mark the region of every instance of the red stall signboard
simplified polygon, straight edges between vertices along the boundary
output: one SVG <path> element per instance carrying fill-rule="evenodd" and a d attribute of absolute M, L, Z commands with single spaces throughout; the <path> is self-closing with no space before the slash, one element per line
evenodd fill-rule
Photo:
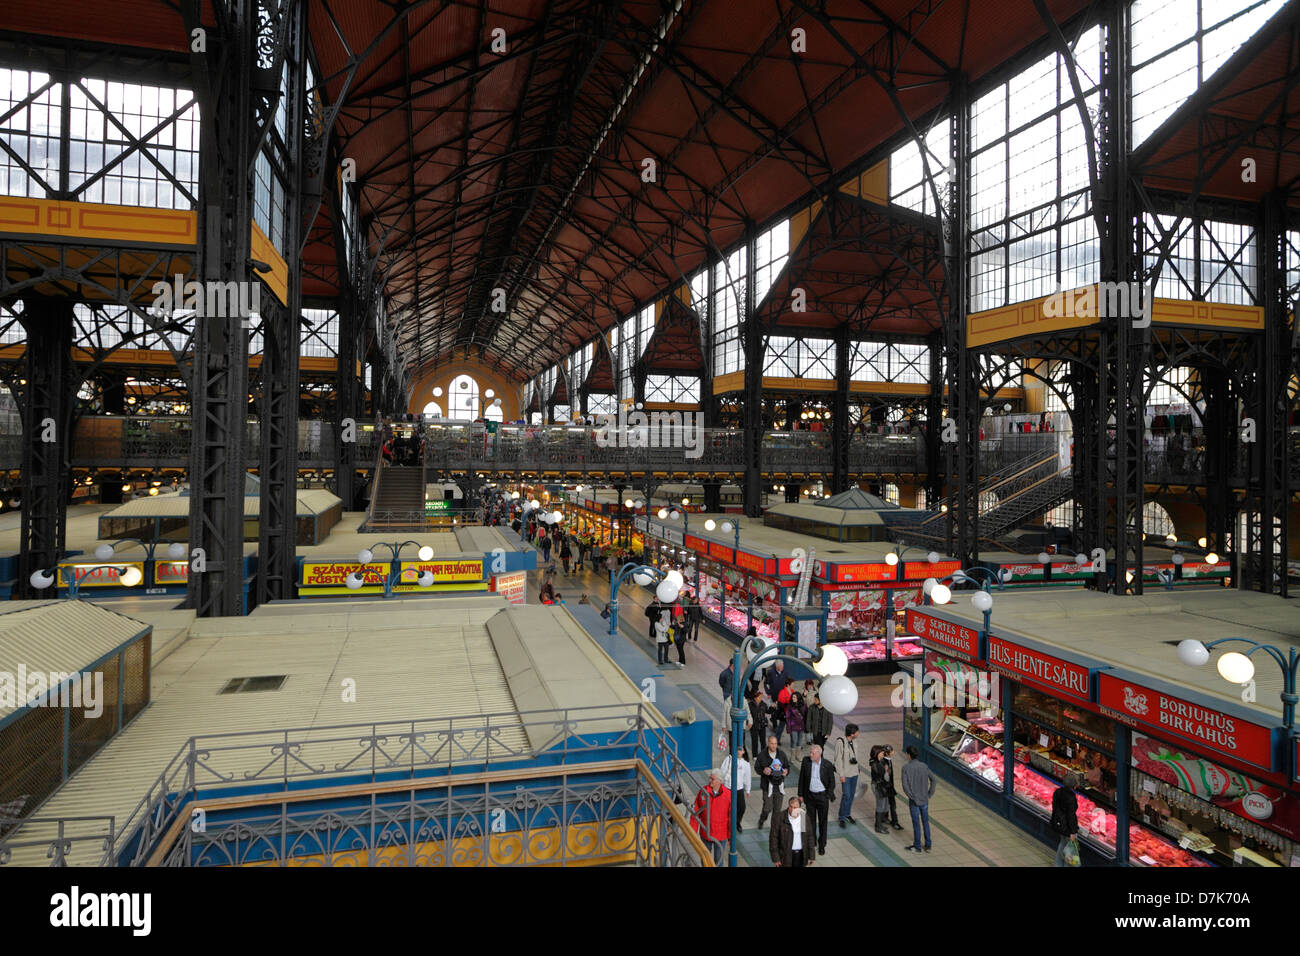
<path fill-rule="evenodd" d="M 1269 771 L 1274 769 L 1272 734 L 1270 729 L 1138 684 L 1102 673 L 1099 684 L 1099 704 L 1125 722 L 1139 724 L 1195 742 L 1207 748 Z"/>
<path fill-rule="evenodd" d="M 906 626 L 909 632 L 931 643 L 942 647 L 969 660 L 977 660 L 979 656 L 979 631 L 922 613 L 913 608 L 908 608 L 906 612 Z"/>
<path fill-rule="evenodd" d="M 735 552 L 735 563 L 737 567 L 761 574 L 767 572 L 766 564 L 765 560 L 761 557 L 741 551 Z"/>
<path fill-rule="evenodd" d="M 883 581 L 896 579 L 896 568 L 884 563 L 864 563 L 862 564 L 841 564 L 829 565 L 831 572 L 830 580 L 838 582 Z"/>
<path fill-rule="evenodd" d="M 988 644 L 988 663 L 1010 672 L 1014 676 L 1024 677 L 1045 686 L 1084 700 L 1090 700 L 1090 671 L 1085 667 L 990 636 Z"/>
<path fill-rule="evenodd" d="M 708 553 L 708 541 L 691 535 L 686 535 L 684 539 L 684 546 L 688 549 L 704 554 Z"/>
<path fill-rule="evenodd" d="M 952 575 L 961 570 L 961 563 L 955 560 L 950 561 L 940 561 L 932 564 L 927 561 L 910 561 L 904 562 L 904 579 L 909 580 L 923 580 L 930 577 L 941 579 Z"/>
<path fill-rule="evenodd" d="M 716 543 L 710 542 L 708 548 L 708 554 L 712 557 L 720 559 L 729 562 L 734 561 L 734 554 L 731 548 Z"/>

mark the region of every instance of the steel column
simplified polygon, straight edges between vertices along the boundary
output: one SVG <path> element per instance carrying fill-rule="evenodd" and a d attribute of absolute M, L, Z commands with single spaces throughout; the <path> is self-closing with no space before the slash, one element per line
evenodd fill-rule
<path fill-rule="evenodd" d="M 14 589 L 17 598 L 54 597 L 55 590 L 35 591 L 28 580 L 34 571 L 52 568 L 65 552 L 66 510 L 71 488 L 70 450 L 73 410 L 79 381 L 71 360 L 74 303 L 70 300 L 31 296 L 25 298 L 20 320 L 26 334 L 25 365 L 26 384 L 19 397 L 23 428 L 21 483 L 21 530 L 18 574 Z"/>
<path fill-rule="evenodd" d="M 968 265 L 967 238 L 969 187 L 968 94 L 964 76 L 954 81 L 950 130 L 952 179 L 950 183 L 947 208 L 942 211 L 942 237 L 947 285 L 948 311 L 943 329 L 947 368 L 948 416 L 956 426 L 956 441 L 946 442 L 950 488 L 947 526 L 949 553 L 967 567 L 978 562 L 980 366 L 976 354 L 967 348 L 965 338 L 968 307 Z"/>
<path fill-rule="evenodd" d="M 927 506 L 933 508 L 942 497 L 945 478 L 940 439 L 944 404 L 944 389 L 945 377 L 943 373 L 944 336 L 940 331 L 928 337 L 929 358 L 928 367 L 928 380 L 929 386 L 926 402 L 926 425 L 924 434 L 926 467 L 925 488 Z"/>
<path fill-rule="evenodd" d="M 744 364 L 744 478 L 743 491 L 744 513 L 751 517 L 761 516 L 763 499 L 761 454 L 763 437 L 762 386 L 765 338 L 760 321 L 756 315 L 753 277 L 756 248 L 756 233 L 751 225 L 746 232 L 746 267 L 744 280 L 742 328 Z"/>
<path fill-rule="evenodd" d="M 194 427 L 190 469 L 190 549 L 203 549 L 204 571 L 189 574 L 187 604 L 201 617 L 243 613 L 242 587 L 246 424 L 248 413 L 248 341 L 242 318 L 200 316 L 195 318 L 192 411 Z M 191 53 L 202 118 L 197 253 L 199 278 L 206 283 L 250 282 L 251 171 L 258 151 L 254 123 L 257 106 L 253 86 L 259 6 L 256 0 L 225 0 L 215 28 L 203 25 L 198 0 L 182 3 L 187 30 L 206 29 L 207 51 Z M 263 114 L 270 123 L 273 109 Z"/>
<path fill-rule="evenodd" d="M 849 488 L 849 394 L 851 377 L 849 331 L 847 325 L 841 325 L 835 332 L 836 375 L 836 390 L 833 398 L 832 423 L 832 494 L 839 494 Z"/>

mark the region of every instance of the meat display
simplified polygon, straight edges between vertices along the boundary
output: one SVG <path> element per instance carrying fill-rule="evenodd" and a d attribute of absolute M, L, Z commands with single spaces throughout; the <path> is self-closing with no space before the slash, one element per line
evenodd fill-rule
<path fill-rule="evenodd" d="M 1129 823 L 1130 858 L 1134 861 L 1154 866 L 1208 867 L 1212 864 L 1135 823 Z M 1114 850 L 1117 827 L 1116 815 L 1078 792 L 1078 820 L 1081 833 Z M 1017 761 L 1014 765 L 1014 786 L 1016 796 L 1027 801 L 1049 817 L 1051 813 L 1052 795 L 1060 784 Z M 991 747 L 983 747 L 977 751 L 957 755 L 973 772 L 987 780 L 1001 785 L 1004 779 L 1003 752 Z"/>

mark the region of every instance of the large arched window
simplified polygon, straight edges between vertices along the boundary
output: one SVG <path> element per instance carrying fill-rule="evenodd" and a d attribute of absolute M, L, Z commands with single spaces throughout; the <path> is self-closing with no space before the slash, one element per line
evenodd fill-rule
<path fill-rule="evenodd" d="M 453 379 L 448 389 L 449 409 L 449 417 L 458 420 L 473 420 L 480 417 L 480 390 L 477 381 L 472 377 L 462 374 Z"/>
<path fill-rule="evenodd" d="M 426 417 L 440 418 L 444 417 L 441 405 L 435 401 L 430 401 L 423 409 L 422 415 Z"/>
<path fill-rule="evenodd" d="M 485 409 L 484 416 L 486 420 L 498 422 L 503 422 L 504 418 L 501 406 L 489 404 Z"/>

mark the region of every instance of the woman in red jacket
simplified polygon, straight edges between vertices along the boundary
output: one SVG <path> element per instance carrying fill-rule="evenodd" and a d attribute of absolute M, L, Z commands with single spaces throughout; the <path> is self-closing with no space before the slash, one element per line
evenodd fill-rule
<path fill-rule="evenodd" d="M 730 838 L 730 817 L 731 795 L 717 770 L 710 774 L 708 785 L 700 790 L 696 798 L 691 821 L 693 827 L 709 846 L 713 854 L 715 863 L 721 864 L 725 847 Z"/>

